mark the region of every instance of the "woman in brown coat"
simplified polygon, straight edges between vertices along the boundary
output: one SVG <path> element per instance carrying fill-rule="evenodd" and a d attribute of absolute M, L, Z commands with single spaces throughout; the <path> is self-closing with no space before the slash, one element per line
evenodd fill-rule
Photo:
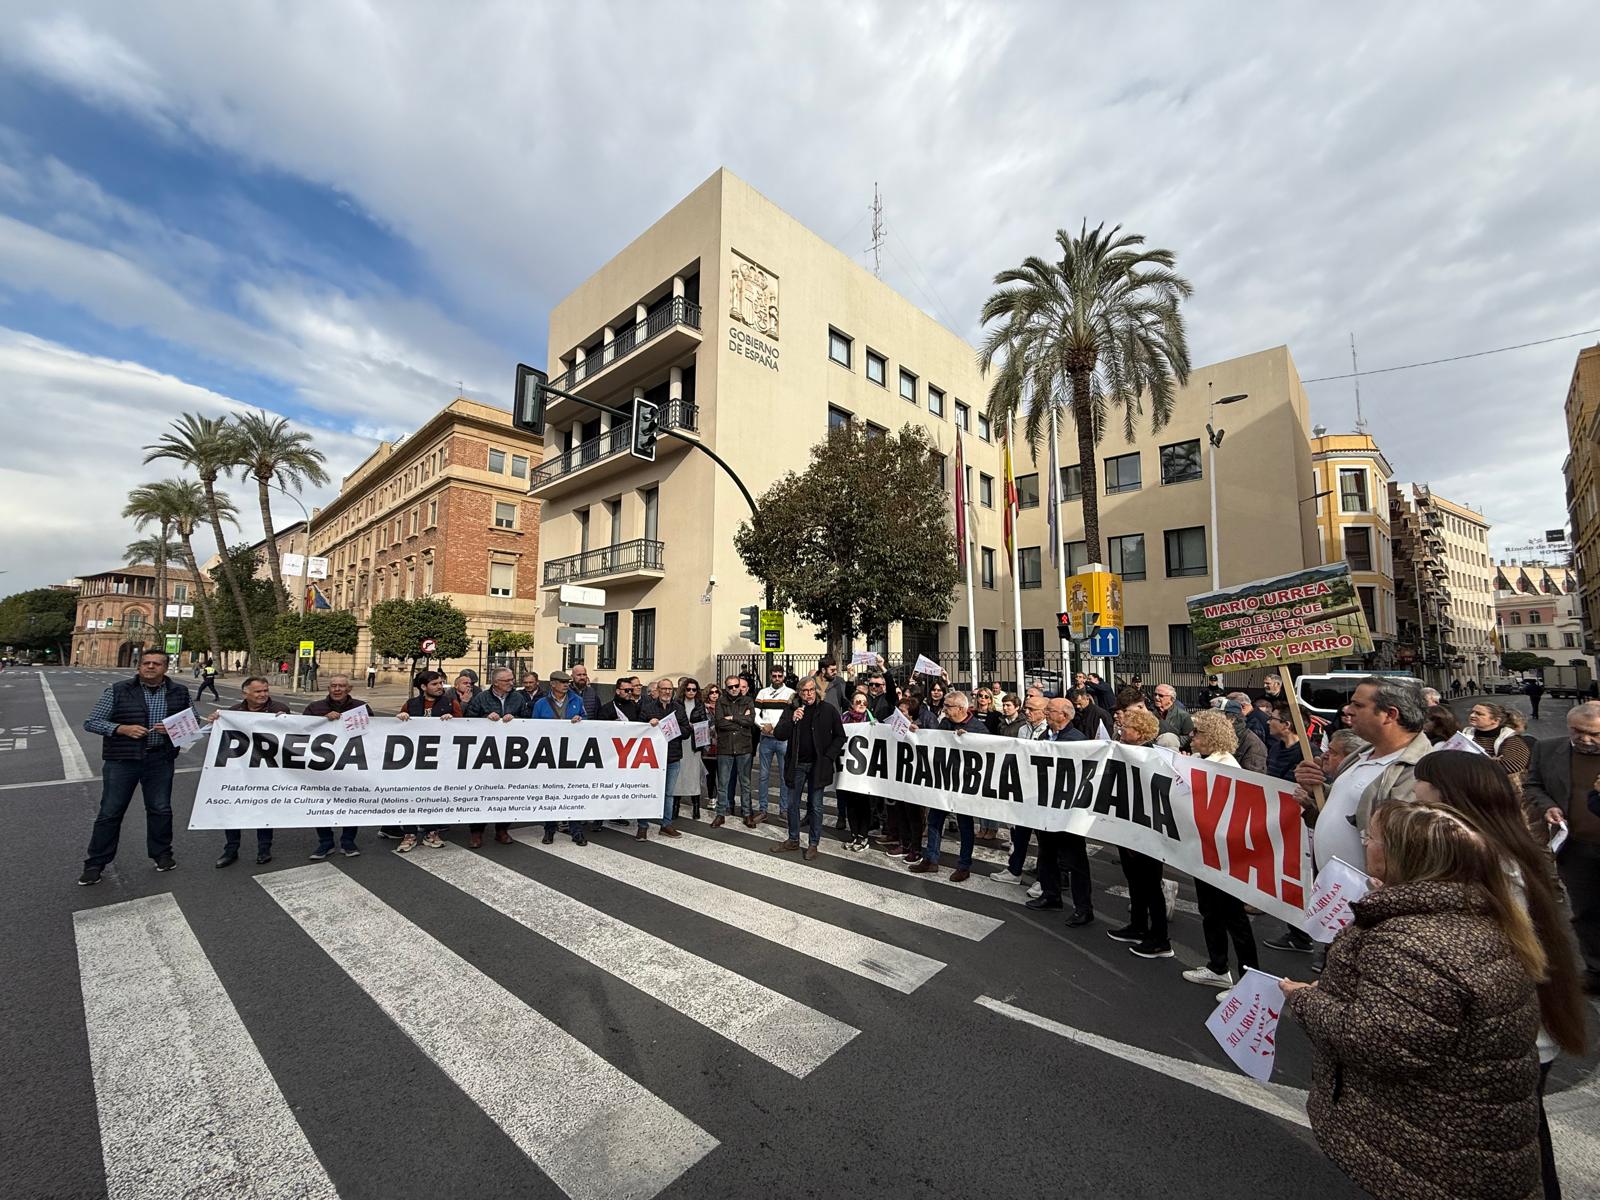
<path fill-rule="evenodd" d="M 1535 985 L 1546 973 L 1545 955 L 1525 913 L 1509 892 L 1497 851 L 1465 818 L 1438 805 L 1390 806 L 1375 814 L 1366 836 L 1368 869 L 1382 884 L 1354 906 L 1355 920 L 1331 945 L 1322 979 L 1315 986 L 1285 980 L 1286 1010 L 1305 1027 L 1314 1049 L 1314 1082 L 1307 1110 L 1320 1147 L 1356 1182 L 1381 1200 L 1530 1200 L 1540 1194 L 1536 1036 L 1540 1021 Z"/>

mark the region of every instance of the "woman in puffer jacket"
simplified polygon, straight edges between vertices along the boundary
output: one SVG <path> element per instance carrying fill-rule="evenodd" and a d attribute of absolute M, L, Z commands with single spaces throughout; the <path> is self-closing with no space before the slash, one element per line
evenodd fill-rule
<path fill-rule="evenodd" d="M 1366 835 L 1368 871 L 1382 884 L 1353 906 L 1355 919 L 1333 942 L 1319 984 L 1284 982 L 1287 1012 L 1302 1024 L 1314 1048 L 1314 1080 L 1307 1113 L 1320 1147 L 1357 1183 L 1381 1200 L 1529 1200 L 1540 1195 L 1536 1037 L 1541 1021 L 1535 985 L 1546 976 L 1547 959 L 1528 917 L 1510 893 L 1498 850 L 1463 816 L 1439 805 L 1391 805 L 1374 813 Z"/>

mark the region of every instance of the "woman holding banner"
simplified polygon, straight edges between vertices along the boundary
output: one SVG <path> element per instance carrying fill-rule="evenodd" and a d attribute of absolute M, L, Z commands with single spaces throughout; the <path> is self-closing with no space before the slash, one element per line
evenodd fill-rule
<path fill-rule="evenodd" d="M 1539 1097 L 1539 1137 L 1545 1197 L 1557 1200 L 1561 1196 L 1543 1100 L 1548 1075 L 1560 1049 L 1578 1057 L 1588 1052 L 1585 1006 L 1579 979 L 1580 969 L 1551 854 L 1530 829 L 1514 785 L 1496 760 L 1469 753 L 1430 754 L 1418 762 L 1415 773 L 1415 797 L 1419 802 L 1435 803 L 1464 815 L 1489 840 L 1549 960 L 1548 977 L 1537 985 L 1541 1023 L 1537 1044 L 1540 1064 Z"/>
<path fill-rule="evenodd" d="M 1127 925 L 1107 932 L 1112 940 L 1128 944 L 1130 952 L 1142 958 L 1172 958 L 1174 954 L 1169 940 L 1166 898 L 1162 884 L 1163 868 L 1160 860 L 1119 846 L 1119 855 L 1129 894 L 1130 917 Z M 1159 732 L 1159 723 L 1154 715 L 1142 707 L 1121 709 L 1118 714 L 1118 737 L 1123 744 L 1138 746 L 1150 746 Z"/>
<path fill-rule="evenodd" d="M 1259 968 L 1259 958 L 1251 924 L 1243 901 L 1197 878 L 1195 884 L 1207 953 L 1207 964 L 1183 971 L 1183 978 L 1191 983 L 1227 989 L 1236 982 L 1229 970 L 1229 949 L 1230 941 L 1242 975 L 1246 969 Z M 1205 710 L 1192 713 L 1194 728 L 1189 751 L 1209 762 L 1238 768 L 1234 753 L 1238 744 L 1236 725 L 1224 711 Z"/>
<path fill-rule="evenodd" d="M 1438 805 L 1400 802 L 1375 811 L 1365 834 L 1367 869 L 1382 884 L 1352 906 L 1355 921 L 1334 939 L 1319 984 L 1282 981 L 1286 1009 L 1304 1028 L 1313 1045 L 1313 1084 L 1307 1112 L 1319 1145 L 1354 1181 L 1382 1200 L 1423 1200 L 1437 1197 L 1524 1200 L 1539 1194 L 1538 1069 L 1534 1046 L 1541 1016 L 1535 984 L 1548 976 L 1548 957 L 1525 911 L 1512 894 L 1499 847 L 1458 813 Z"/>

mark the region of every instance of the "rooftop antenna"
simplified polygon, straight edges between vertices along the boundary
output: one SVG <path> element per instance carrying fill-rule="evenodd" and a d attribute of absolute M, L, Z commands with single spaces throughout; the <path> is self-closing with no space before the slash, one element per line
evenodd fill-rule
<path fill-rule="evenodd" d="M 875 180 L 872 210 L 873 220 L 872 224 L 870 249 L 873 255 L 875 276 L 881 277 L 881 250 L 885 242 L 886 235 L 883 220 L 883 208 L 878 184 Z"/>
<path fill-rule="evenodd" d="M 1355 396 L 1356 414 L 1355 428 L 1358 433 L 1367 434 L 1368 428 L 1362 412 L 1359 385 L 1359 370 L 1357 362 L 1357 357 L 1355 337 L 1352 330 L 1350 337 L 1353 379 Z"/>

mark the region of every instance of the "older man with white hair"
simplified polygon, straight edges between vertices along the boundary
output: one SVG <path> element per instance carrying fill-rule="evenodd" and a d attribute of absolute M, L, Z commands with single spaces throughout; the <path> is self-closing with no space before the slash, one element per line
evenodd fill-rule
<path fill-rule="evenodd" d="M 1567 735 L 1539 740 L 1535 747 L 1523 785 L 1523 796 L 1539 810 L 1552 828 L 1563 824 L 1569 833 L 1556 862 L 1568 894 L 1573 922 L 1585 968 L 1584 986 L 1589 993 L 1600 995 L 1600 799 L 1595 790 L 1600 781 L 1600 702 L 1590 701 L 1573 706 L 1567 714 Z"/>
<path fill-rule="evenodd" d="M 952 690 L 945 696 L 943 713 L 935 728 L 960 734 L 968 732 L 986 732 L 986 727 L 972 715 L 968 694 Z M 930 807 L 927 812 L 926 845 L 923 858 L 908 869 L 915 873 L 938 873 L 942 832 L 948 814 L 943 810 Z M 950 882 L 963 882 L 969 878 L 976 833 L 974 819 L 971 815 L 957 813 L 956 817 L 960 848 L 956 869 L 949 877 Z"/>

